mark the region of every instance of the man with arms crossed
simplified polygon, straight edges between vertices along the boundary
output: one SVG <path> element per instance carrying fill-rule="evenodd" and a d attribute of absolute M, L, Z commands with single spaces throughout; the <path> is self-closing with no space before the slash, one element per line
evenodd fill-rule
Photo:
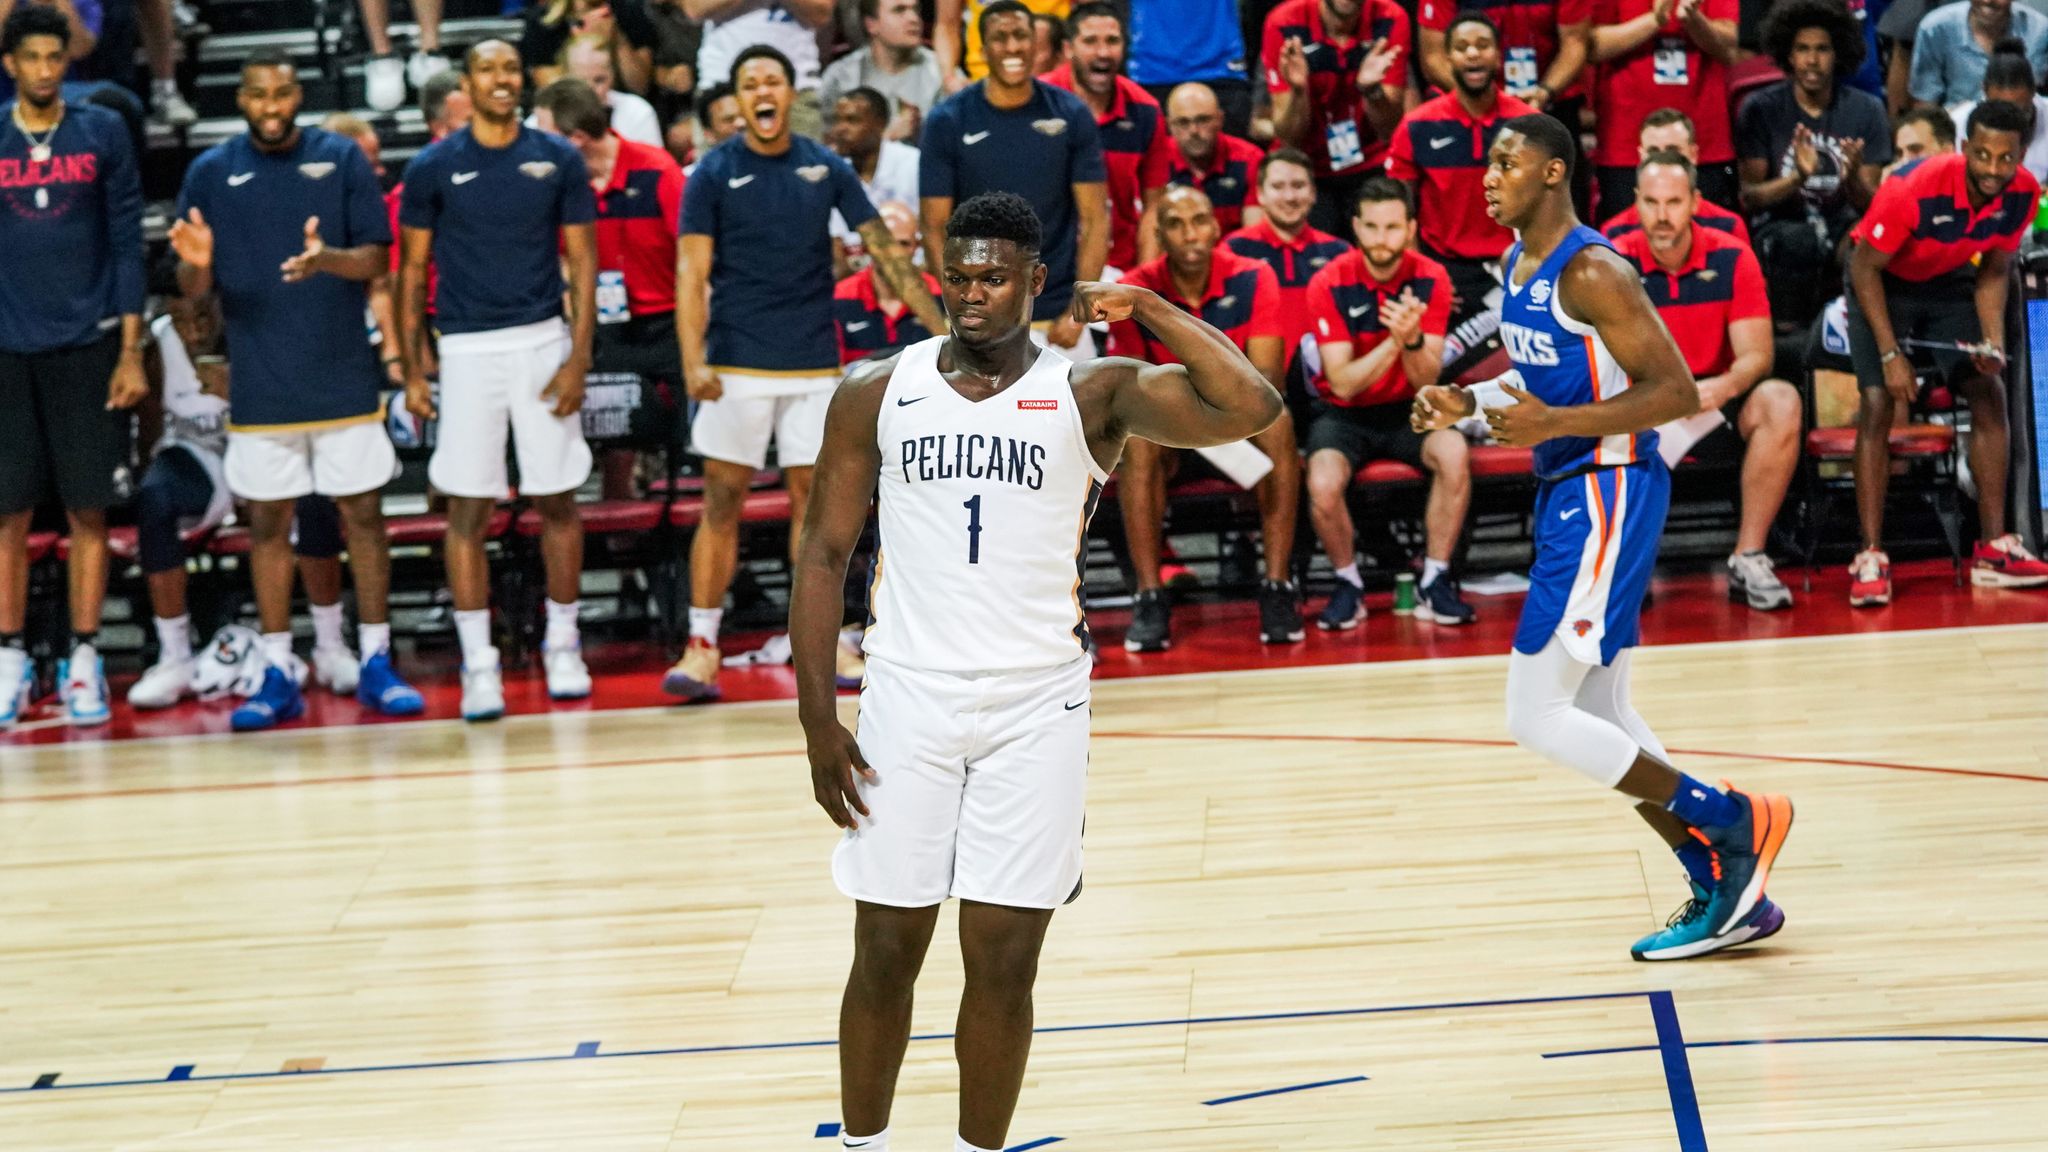
<path fill-rule="evenodd" d="M 1095 283 L 1076 285 L 1073 312 L 1081 322 L 1139 320 L 1182 362 L 1158 367 L 1116 357 L 1075 364 L 1030 342 L 1031 299 L 1046 285 L 1039 222 L 1022 198 L 999 192 L 969 200 L 952 213 L 940 272 L 951 332 L 854 369 L 833 399 L 792 600 L 791 632 L 815 798 L 844 833 L 833 860 L 835 881 L 856 903 L 855 958 L 842 1005 L 840 1037 L 844 1146 L 886 1152 L 891 1104 L 910 1029 L 913 986 L 944 900 L 957 896 L 966 980 L 955 1043 L 962 1082 L 956 1152 L 1003 1149 L 1030 1048 L 1037 960 L 1053 910 L 1079 894 L 1091 661 L 1075 576 L 1094 502 L 1129 437 L 1180 447 L 1216 446 L 1254 436 L 1281 416 L 1281 397 L 1226 336 L 1143 288 Z M 859 737 L 840 725 L 835 706 L 833 657 L 846 564 L 879 489 L 880 542 Z"/>

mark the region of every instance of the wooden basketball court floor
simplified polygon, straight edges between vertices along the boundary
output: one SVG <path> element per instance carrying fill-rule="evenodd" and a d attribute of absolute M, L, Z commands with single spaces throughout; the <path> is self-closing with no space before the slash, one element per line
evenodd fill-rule
<path fill-rule="evenodd" d="M 1791 793 L 1800 818 L 1771 889 L 1790 922 L 1768 945 L 1690 964 L 1632 964 L 1626 947 L 1678 904 L 1678 868 L 1620 800 L 1505 743 L 1500 657 L 1098 682 L 1085 896 L 1054 918 L 1038 996 L 1039 1035 L 1011 1146 L 1071 1149 L 2048 1149 L 2048 625 L 1650 647 L 1636 662 L 1637 704 L 1693 773 Z M 529 716 L 486 727 L 436 723 L 7 750 L 0 763 L 0 1149 L 828 1150 L 836 1109 L 835 1017 L 852 920 L 825 867 L 835 833 L 813 804 L 791 705 Z M 950 1028 L 960 977 L 949 915 L 926 970 L 894 1125 L 897 1150 L 946 1150 L 953 1128 Z"/>

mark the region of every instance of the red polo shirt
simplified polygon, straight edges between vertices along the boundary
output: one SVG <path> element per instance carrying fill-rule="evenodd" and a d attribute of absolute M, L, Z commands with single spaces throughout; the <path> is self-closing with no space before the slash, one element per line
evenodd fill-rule
<path fill-rule="evenodd" d="M 1226 235 L 1224 245 L 1237 255 L 1263 262 L 1274 272 L 1279 294 L 1280 315 L 1288 358 L 1292 360 L 1303 340 L 1312 330 L 1308 307 L 1308 287 L 1315 274 L 1352 248 L 1348 242 L 1306 225 L 1292 242 L 1282 239 L 1268 219 Z"/>
<path fill-rule="evenodd" d="M 1361 251 L 1351 250 L 1318 273 L 1309 287 L 1310 312 L 1318 345 L 1349 342 L 1353 358 L 1365 356 L 1389 337 L 1380 320 L 1380 305 L 1410 291 L 1427 306 L 1420 330 L 1426 335 L 1443 336 L 1447 333 L 1453 290 L 1446 271 L 1440 263 L 1412 250 L 1404 252 L 1392 278 L 1384 282 L 1373 278 Z M 1314 392 L 1325 402 L 1339 407 L 1358 408 L 1411 401 L 1414 392 L 1398 356 L 1383 377 L 1347 400 L 1332 393 L 1324 373 L 1318 372 L 1313 383 Z"/>
<path fill-rule="evenodd" d="M 1316 176 L 1362 173 L 1382 165 L 1388 144 L 1376 134 L 1364 114 L 1364 102 L 1355 82 L 1359 68 L 1374 41 L 1385 38 L 1401 50 L 1388 78 L 1397 81 L 1410 73 L 1414 42 L 1407 14 L 1394 0 L 1364 0 L 1357 36 L 1341 40 L 1323 26 L 1318 0 L 1284 0 L 1268 14 L 1264 27 L 1261 56 L 1271 94 L 1289 90 L 1280 70 L 1281 46 L 1287 38 L 1302 41 L 1310 69 L 1308 96 L 1310 103 L 1308 137 L 1302 149 L 1314 159 Z M 1329 147 L 1332 124 L 1355 123 L 1361 159 L 1340 169 L 1333 168 Z"/>
<path fill-rule="evenodd" d="M 1201 301 L 1184 300 L 1176 289 L 1166 256 L 1146 263 L 1125 276 L 1122 282 L 1153 290 L 1171 303 L 1225 333 L 1242 350 L 1248 350 L 1248 342 L 1255 337 L 1283 337 L 1278 284 L 1271 270 L 1264 263 L 1237 255 L 1221 245 L 1212 252 L 1210 275 Z M 1155 364 L 1174 364 L 1182 361 L 1137 321 L 1128 319 L 1111 326 L 1109 352 Z"/>
<path fill-rule="evenodd" d="M 1674 15 L 1657 33 L 1631 53 L 1598 66 L 1594 101 L 1600 127 L 1593 159 L 1595 165 L 1632 167 L 1638 162 L 1637 143 L 1641 123 L 1651 111 L 1670 106 L 1686 113 L 1694 121 L 1700 164 L 1722 164 L 1734 161 L 1726 66 L 1701 51 Z M 1596 25 L 1621 24 L 1652 10 L 1652 0 L 1594 0 L 1593 19 Z M 1734 23 L 1738 17 L 1738 0 L 1701 0 L 1706 18 Z"/>
<path fill-rule="evenodd" d="M 875 267 L 871 264 L 837 283 L 834 292 L 834 318 L 842 365 L 849 365 L 858 361 L 892 355 L 909 345 L 928 338 L 932 335 L 905 305 L 899 305 L 894 315 L 883 309 L 876 290 Z M 926 286 L 936 300 L 940 295 L 940 287 L 935 277 L 922 272 Z"/>
<path fill-rule="evenodd" d="M 1892 257 L 1885 271 L 1894 277 L 1915 282 L 1931 280 L 1960 268 L 1984 252 L 1995 250 L 2014 251 L 2033 220 L 2042 189 L 2033 175 L 2022 167 L 2002 194 L 1975 211 L 1969 205 L 1965 157 L 1960 152 L 1923 159 L 1898 171 L 1879 186 L 1870 206 L 1851 234 L 1852 238 Z"/>
<path fill-rule="evenodd" d="M 1675 273 L 1666 270 L 1655 260 L 1646 233 L 1639 229 L 1615 240 L 1616 251 L 1640 266 L 1643 288 L 1679 347 L 1693 376 L 1702 378 L 1724 373 L 1734 358 L 1728 325 L 1735 320 L 1772 317 L 1758 260 L 1748 246 L 1725 233 L 1703 227 L 1695 221 L 1687 262 Z"/>
<path fill-rule="evenodd" d="M 1137 263 L 1137 234 L 1143 214 L 1143 193 L 1166 185 L 1175 153 L 1159 102 L 1126 76 L 1116 76 L 1116 93 L 1108 112 L 1097 118 L 1100 141 L 1108 174 L 1106 192 L 1111 208 L 1112 235 L 1107 264 L 1127 271 Z M 1038 79 L 1078 95 L 1070 65 L 1064 64 Z"/>
<path fill-rule="evenodd" d="M 1745 221 L 1741 215 L 1701 198 L 1695 210 L 1695 223 L 1701 227 L 1729 235 L 1746 245 L 1753 244 Z M 1632 202 L 1626 210 L 1609 220 L 1603 228 L 1603 233 L 1613 241 L 1642 228 L 1639 210 Z"/>
<path fill-rule="evenodd" d="M 1592 0 L 1536 0 L 1421 0 L 1417 12 L 1420 27 L 1446 34 L 1453 20 L 1462 11 L 1481 11 L 1499 27 L 1499 45 L 1508 89 L 1524 93 L 1539 83 L 1559 52 L 1559 28 L 1589 21 L 1592 15 Z M 1567 92 L 1552 94 L 1559 97 L 1581 91 L 1591 62 Z"/>
<path fill-rule="evenodd" d="M 1504 93 L 1498 94 L 1490 114 L 1473 118 L 1455 94 L 1446 94 L 1424 102 L 1409 113 L 1396 128 L 1387 165 L 1388 173 L 1397 180 L 1418 182 L 1417 210 L 1420 236 L 1427 249 L 1443 256 L 1471 260 L 1496 259 L 1513 244 L 1513 232 L 1487 215 L 1482 185 L 1489 149 L 1504 119 L 1536 112 L 1530 104 Z"/>
<path fill-rule="evenodd" d="M 1256 206 L 1255 186 L 1257 169 L 1265 154 L 1264 150 L 1249 141 L 1227 134 L 1219 134 L 1209 166 L 1199 171 L 1194 169 L 1177 148 L 1171 149 L 1169 183 L 1197 187 L 1209 197 L 1219 226 L 1226 234 L 1241 227 L 1245 206 Z"/>
<path fill-rule="evenodd" d="M 609 183 L 598 195 L 595 234 L 599 272 L 623 272 L 629 312 L 635 316 L 672 312 L 675 307 L 675 273 L 680 206 L 685 182 L 680 166 L 665 149 L 619 138 L 619 148 Z"/>

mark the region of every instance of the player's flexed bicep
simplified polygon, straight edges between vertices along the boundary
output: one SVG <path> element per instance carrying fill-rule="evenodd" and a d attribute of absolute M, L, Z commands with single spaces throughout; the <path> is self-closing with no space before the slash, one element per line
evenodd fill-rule
<path fill-rule="evenodd" d="M 1122 437 L 1137 436 L 1169 447 L 1205 447 L 1243 440 L 1269 427 L 1284 409 L 1280 394 L 1225 334 L 1149 291 L 1123 284 L 1077 283 L 1071 313 L 1080 322 L 1136 320 L 1152 331 L 1183 364 L 1158 366 L 1117 358 L 1093 361 L 1077 367 L 1072 378 L 1086 390 L 1102 389 L 1106 394 L 1099 435 L 1091 428 L 1091 440 L 1098 440 L 1098 463 L 1106 447 L 1110 465 L 1120 453 Z"/>
<path fill-rule="evenodd" d="M 1642 290 L 1638 271 L 1610 249 L 1590 246 L 1571 259 L 1557 283 L 1558 304 L 1568 318 L 1590 327 L 1631 383 L 1623 392 L 1591 404 L 1556 409 L 1518 388 L 1507 386 L 1502 390 L 1519 402 L 1509 407 L 1487 409 L 1487 419 L 1498 441 L 1527 446 L 1562 436 L 1593 438 L 1641 432 L 1695 414 L 1701 408 L 1698 387 L 1671 335 Z"/>

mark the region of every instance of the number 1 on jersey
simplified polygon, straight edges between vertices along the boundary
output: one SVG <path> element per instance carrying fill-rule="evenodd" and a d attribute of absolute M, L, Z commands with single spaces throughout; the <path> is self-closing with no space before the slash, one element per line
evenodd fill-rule
<path fill-rule="evenodd" d="M 968 525 L 969 543 L 968 558 L 969 564 L 979 564 L 979 537 L 981 530 L 979 515 L 982 496 L 977 495 L 962 504 L 970 513 Z"/>

